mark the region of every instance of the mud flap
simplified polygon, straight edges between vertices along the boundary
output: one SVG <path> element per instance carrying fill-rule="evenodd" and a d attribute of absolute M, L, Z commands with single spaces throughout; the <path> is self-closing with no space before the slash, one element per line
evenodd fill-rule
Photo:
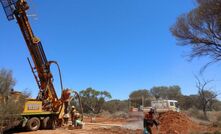
<path fill-rule="evenodd" d="M 22 121 L 22 127 L 25 127 L 28 121 L 28 120 L 25 116 Z"/>

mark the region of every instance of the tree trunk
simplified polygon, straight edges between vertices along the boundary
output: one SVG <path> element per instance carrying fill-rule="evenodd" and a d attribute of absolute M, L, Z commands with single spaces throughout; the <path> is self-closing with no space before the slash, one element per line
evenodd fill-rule
<path fill-rule="evenodd" d="M 204 119 L 207 120 L 208 120 L 206 108 L 203 108 Z"/>

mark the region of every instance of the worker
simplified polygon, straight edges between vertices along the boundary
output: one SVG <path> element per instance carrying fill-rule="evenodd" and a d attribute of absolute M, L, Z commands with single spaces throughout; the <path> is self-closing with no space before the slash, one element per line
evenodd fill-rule
<path fill-rule="evenodd" d="M 68 111 L 69 103 L 70 102 L 66 101 L 64 103 L 64 110 L 63 121 L 63 125 L 68 125 L 68 121 L 70 117 L 69 110 Z"/>
<path fill-rule="evenodd" d="M 71 117 L 72 125 L 76 124 L 75 123 L 75 121 L 76 111 L 75 106 L 72 106 L 71 111 Z"/>
<path fill-rule="evenodd" d="M 68 121 L 70 116 L 69 117 L 69 113 L 65 113 L 63 117 L 64 121 L 64 125 L 68 125 Z"/>
<path fill-rule="evenodd" d="M 144 130 L 144 134 L 152 134 L 151 126 L 152 128 L 154 124 L 157 128 L 158 129 L 159 122 L 155 117 L 155 111 L 152 107 L 149 112 L 145 114 L 144 121 L 143 120 Z"/>
<path fill-rule="evenodd" d="M 76 113 L 75 116 L 75 128 L 80 128 L 80 130 L 83 126 L 83 123 L 80 116 L 80 113 Z"/>
<path fill-rule="evenodd" d="M 82 122 L 80 116 L 80 115 L 76 110 L 75 106 L 72 106 L 71 114 L 72 124 L 72 126 L 73 124 L 75 128 L 82 128 L 83 123 Z"/>

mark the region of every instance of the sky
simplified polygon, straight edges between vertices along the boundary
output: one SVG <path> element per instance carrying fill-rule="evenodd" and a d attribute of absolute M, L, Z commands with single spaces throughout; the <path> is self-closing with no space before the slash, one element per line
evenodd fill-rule
<path fill-rule="evenodd" d="M 171 26 L 175 23 L 178 16 L 189 11 L 197 5 L 193 0 L 96 0 L 67 0 L 63 2 L 54 2 L 54 0 L 39 1 L 35 0 L 28 1 L 31 9 L 28 12 L 31 25 L 36 36 L 41 39 L 48 60 L 56 60 L 60 65 L 62 73 L 64 87 L 74 89 L 78 91 L 91 87 L 98 90 L 106 90 L 110 92 L 113 99 L 127 99 L 131 92 L 138 89 L 150 89 L 154 86 L 165 86 L 180 85 L 183 94 L 188 95 L 198 93 L 195 85 L 196 81 L 194 75 L 198 75 L 201 67 L 207 63 L 210 59 L 206 58 L 196 59 L 190 62 L 186 56 L 191 48 L 186 47 L 176 46 L 177 42 L 169 30 Z M 25 90 L 30 91 L 33 97 L 37 97 L 38 89 L 26 58 L 31 56 L 30 55 L 16 21 L 7 21 L 3 9 L 0 9 L 0 68 L 5 68 L 13 71 L 13 75 L 16 80 L 15 89 L 20 91 Z M 203 74 L 204 79 L 215 80 L 210 84 L 217 92 L 221 88 L 220 63 L 209 66 Z M 59 84 L 58 74 L 56 68 L 52 67 L 54 77 L 54 81 L 59 97 L 61 90 Z"/>

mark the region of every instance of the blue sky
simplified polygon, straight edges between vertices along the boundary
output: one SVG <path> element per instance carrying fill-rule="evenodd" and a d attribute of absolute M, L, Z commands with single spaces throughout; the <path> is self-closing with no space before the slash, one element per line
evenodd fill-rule
<path fill-rule="evenodd" d="M 34 33 L 41 39 L 48 59 L 58 61 L 62 71 L 64 86 L 79 91 L 88 87 L 92 87 L 96 89 L 109 91 L 114 99 L 127 99 L 129 94 L 134 90 L 139 89 L 149 89 L 154 86 L 161 86 L 180 85 L 182 89 L 182 93 L 187 95 L 196 93 L 194 74 L 198 74 L 201 67 L 209 61 L 206 58 L 196 59 L 189 63 L 184 56 L 190 48 L 177 46 L 175 38 L 171 34 L 169 29 L 179 15 L 188 11 L 196 6 L 195 0 L 187 0 L 183 1 L 179 0 L 68 0 L 59 3 L 51 0 L 43 1 L 32 0 L 31 7 L 29 14 L 37 14 L 37 17 L 29 17 Z M 23 38 L 18 26 L 15 21 L 8 22 L 2 9 L 0 11 L 0 51 L 0 68 L 4 68 L 11 69 L 17 82 L 15 88 L 21 90 L 27 89 L 32 92 L 34 98 L 38 91 L 37 87 L 27 61 L 25 57 L 30 57 Z M 207 79 L 215 79 L 212 85 L 217 91 L 221 87 L 220 64 L 211 65 L 202 75 Z M 58 76 L 56 70 L 53 69 L 55 79 L 55 83 L 58 83 Z M 58 84 L 54 84 L 56 85 L 59 96 L 60 94 L 60 89 Z"/>

